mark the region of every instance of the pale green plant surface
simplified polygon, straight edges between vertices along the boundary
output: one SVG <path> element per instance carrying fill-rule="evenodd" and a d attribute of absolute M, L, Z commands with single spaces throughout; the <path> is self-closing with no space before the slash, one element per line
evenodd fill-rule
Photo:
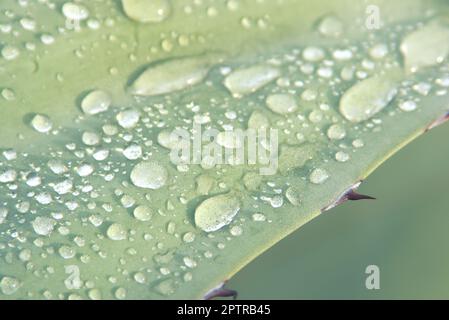
<path fill-rule="evenodd" d="M 1 18 L 0 99 L 1 146 L 6 152 L 0 162 L 0 199 L 4 217 L 0 221 L 0 279 L 1 298 L 124 298 L 133 299 L 200 298 L 269 247 L 334 204 L 347 190 L 361 181 L 391 154 L 420 134 L 449 111 L 447 91 L 448 71 L 446 51 L 448 5 L 442 1 L 370 1 L 379 6 L 383 25 L 380 30 L 366 30 L 366 4 L 349 1 L 286 1 L 203 1 L 201 5 L 185 1 L 169 2 L 170 11 L 161 22 L 140 23 L 127 18 L 120 1 L 80 1 L 89 11 L 89 18 L 82 21 L 80 31 L 65 30 L 66 23 L 62 8 L 64 1 L 54 1 L 54 8 L 45 2 L 19 6 L 16 1 L 3 1 L 0 5 Z M 168 149 L 161 146 L 160 132 L 178 127 L 192 128 L 193 117 L 210 118 L 208 125 L 220 129 L 225 125 L 246 129 L 255 110 L 259 115 L 253 126 L 266 124 L 280 131 L 279 169 L 276 175 L 262 177 L 255 166 L 218 166 L 209 169 L 196 165 L 179 169 L 170 162 Z M 239 210 L 230 224 L 210 233 L 198 221 L 198 207 L 209 198 L 208 214 L 219 194 Z M 240 97 L 233 96 L 238 90 L 229 84 L 229 72 L 256 66 L 277 71 L 277 75 L 263 86 Z M 149 159 L 167 170 L 167 179 L 156 190 L 140 188 L 129 178 L 136 164 Z M 108 110 L 94 115 L 84 114 L 81 106 L 86 94 L 96 89 L 109 93 L 112 103 Z M 267 106 L 267 96 L 280 93 L 294 96 L 296 110 L 287 112 Z M 116 121 L 119 112 L 129 108 L 139 112 L 139 120 L 132 128 Z M 31 121 L 37 113 L 51 119 L 52 127 L 46 134 L 33 130 Z M 342 28 L 338 35 L 317 32 L 326 17 L 335 17 Z M 429 41 L 428 51 L 404 53 L 405 38 L 412 42 Z M 131 144 L 140 145 L 144 154 L 133 160 L 122 151 Z M 68 171 L 57 174 L 49 169 L 48 161 L 60 159 Z M 137 206 L 146 206 L 152 214 L 137 219 L 134 213 Z M 185 75 L 197 80 L 194 85 L 185 85 Z M 44 216 L 43 231 L 35 220 Z M 82 135 L 93 131 L 93 142 Z M 409 68 L 416 64 L 419 68 L 413 74 Z M 47 131 L 42 122 L 35 127 Z M 311 47 L 319 47 L 322 57 Z M 434 62 L 434 54 L 444 58 Z"/>

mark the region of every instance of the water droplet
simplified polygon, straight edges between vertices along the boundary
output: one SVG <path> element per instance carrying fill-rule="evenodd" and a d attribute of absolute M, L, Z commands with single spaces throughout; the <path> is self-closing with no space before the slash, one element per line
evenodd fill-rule
<path fill-rule="evenodd" d="M 52 128 L 53 124 L 49 117 L 46 116 L 41 114 L 36 114 L 32 119 L 30 125 L 37 131 L 41 133 L 45 133 L 49 132 Z"/>
<path fill-rule="evenodd" d="M 294 96 L 290 94 L 272 94 L 267 97 L 266 102 L 266 103 L 270 110 L 271 110 L 276 113 L 281 114 L 286 114 L 291 113 L 297 110 L 298 107 Z"/>
<path fill-rule="evenodd" d="M 365 145 L 364 144 L 363 140 L 359 139 L 355 139 L 352 143 L 352 145 L 356 148 L 361 148 Z"/>
<path fill-rule="evenodd" d="M 231 235 L 236 236 L 236 237 L 241 235 L 243 234 L 243 230 L 242 227 L 238 226 L 234 226 L 232 227 L 231 227 L 230 231 Z"/>
<path fill-rule="evenodd" d="M 32 226 L 36 234 L 44 236 L 49 236 L 52 232 L 56 223 L 54 219 L 46 217 L 36 217 L 32 223 Z"/>
<path fill-rule="evenodd" d="M 140 114 L 137 110 L 133 109 L 126 109 L 126 110 L 119 112 L 116 117 L 118 124 L 122 127 L 126 129 L 128 129 L 132 128 L 136 126 L 140 119 Z"/>
<path fill-rule="evenodd" d="M 136 219 L 140 221 L 148 221 L 152 219 L 153 213 L 152 209 L 146 206 L 141 205 L 139 206 L 138 206 L 134 209 L 133 214 Z"/>
<path fill-rule="evenodd" d="M 199 83 L 206 77 L 212 65 L 221 59 L 221 56 L 217 54 L 208 54 L 200 56 L 188 57 L 172 59 L 153 64 L 144 71 L 132 84 L 129 89 L 132 94 L 143 96 L 151 96 L 164 94 L 184 89 Z"/>
<path fill-rule="evenodd" d="M 335 155 L 335 159 L 340 162 L 345 162 L 349 160 L 350 158 L 350 157 L 347 153 L 342 151 L 338 151 Z"/>
<path fill-rule="evenodd" d="M 100 140 L 100 138 L 98 134 L 94 132 L 91 132 L 87 131 L 83 133 L 82 138 L 83 143 L 88 146 L 93 146 L 99 144 Z"/>
<path fill-rule="evenodd" d="M 121 300 L 126 299 L 127 295 L 127 291 L 125 288 L 121 287 L 120 287 L 115 290 L 114 295 L 117 299 Z"/>
<path fill-rule="evenodd" d="M 266 221 L 266 218 L 264 214 L 262 213 L 254 213 L 252 216 L 253 221 L 259 222 L 263 222 Z"/>
<path fill-rule="evenodd" d="M 336 16 L 332 15 L 328 15 L 321 19 L 318 26 L 318 30 L 323 36 L 332 37 L 336 37 L 340 36 L 343 32 L 343 23 Z"/>
<path fill-rule="evenodd" d="M 417 106 L 416 102 L 415 102 L 411 100 L 406 100 L 408 101 L 404 101 L 399 104 L 399 108 L 403 111 L 408 112 L 416 110 Z"/>
<path fill-rule="evenodd" d="M 15 100 L 16 98 L 15 93 L 12 89 L 6 88 L 4 88 L 1 92 L 2 97 L 6 100 L 9 101 Z"/>
<path fill-rule="evenodd" d="M 130 178 L 133 184 L 138 187 L 142 188 L 153 189 L 158 189 L 164 186 L 168 179 L 168 173 L 166 169 L 161 165 L 156 162 L 141 162 L 134 167 L 131 172 Z"/>
<path fill-rule="evenodd" d="M 136 144 L 131 144 L 123 150 L 123 155 L 129 160 L 135 160 L 139 159 L 142 155 L 142 147 Z"/>
<path fill-rule="evenodd" d="M 247 124 L 248 128 L 257 130 L 260 129 L 265 129 L 269 128 L 270 124 L 270 123 L 267 117 L 261 112 L 257 110 L 253 111 L 249 119 Z"/>
<path fill-rule="evenodd" d="M 183 235 L 183 241 L 186 243 L 192 243 L 195 239 L 195 234 L 191 232 L 188 232 Z"/>
<path fill-rule="evenodd" d="M 58 183 L 56 183 L 53 187 L 54 191 L 59 194 L 61 195 L 66 194 L 72 191 L 73 186 L 73 182 L 70 179 L 66 179 Z"/>
<path fill-rule="evenodd" d="M 335 140 L 339 140 L 343 139 L 346 135 L 346 131 L 345 131 L 344 127 L 338 124 L 334 124 L 330 126 L 327 132 L 327 137 L 328 135 L 329 139 Z"/>
<path fill-rule="evenodd" d="M 449 53 L 449 29 L 441 23 L 434 21 L 436 22 L 430 23 L 406 36 L 403 40 L 400 46 L 400 49 L 404 57 L 405 63 L 404 63 L 407 70 L 413 72 L 417 71 L 419 68 L 431 66 L 442 63 Z"/>
<path fill-rule="evenodd" d="M 165 279 L 158 283 L 155 287 L 155 291 L 164 296 L 168 296 L 174 293 L 175 291 L 175 285 L 173 279 Z"/>
<path fill-rule="evenodd" d="M 238 97 L 255 92 L 262 87 L 266 85 L 280 76 L 280 72 L 278 68 L 266 65 L 257 65 L 248 68 L 236 70 L 229 74 L 225 79 L 224 84 L 228 89 L 234 96 Z"/>
<path fill-rule="evenodd" d="M 92 300 L 100 300 L 102 299 L 102 295 L 100 290 L 98 289 L 90 289 L 88 293 L 88 297 Z"/>
<path fill-rule="evenodd" d="M 2 57 L 6 60 L 13 60 L 17 58 L 19 56 L 20 52 L 18 48 L 10 45 L 7 45 L 2 48 L 1 53 Z"/>
<path fill-rule="evenodd" d="M 171 10 L 169 0 L 122 0 L 123 9 L 126 15 L 131 19 L 141 23 L 153 23 L 160 22 L 166 19 L 169 15 Z"/>
<path fill-rule="evenodd" d="M 7 295 L 11 295 L 17 292 L 21 285 L 21 282 L 16 278 L 7 276 L 3 276 L 0 282 L 0 288 L 3 294 Z"/>
<path fill-rule="evenodd" d="M 106 233 L 109 239 L 117 241 L 121 240 L 125 240 L 127 237 L 127 232 L 126 228 L 122 225 L 118 223 L 114 223 L 110 225 L 107 230 Z"/>
<path fill-rule="evenodd" d="M 58 251 L 60 255 L 63 259 L 72 259 L 76 254 L 76 250 L 70 246 L 64 245 L 60 247 Z"/>
<path fill-rule="evenodd" d="M 202 202 L 195 210 L 195 224 L 205 232 L 212 232 L 220 229 L 231 222 L 240 209 L 240 203 L 237 198 L 229 194 L 225 194 L 212 197 Z"/>
<path fill-rule="evenodd" d="M 388 46 L 385 44 L 378 44 L 374 46 L 369 50 L 369 54 L 371 58 L 379 60 L 380 59 L 384 58 L 388 53 Z"/>
<path fill-rule="evenodd" d="M 292 205 L 297 206 L 301 204 L 301 200 L 300 191 L 298 188 L 291 186 L 286 190 L 285 195 L 286 197 Z"/>
<path fill-rule="evenodd" d="M 78 21 L 87 19 L 89 15 L 89 10 L 88 12 L 87 8 L 82 5 L 71 2 L 66 2 L 62 7 L 62 12 L 64 16 L 68 19 Z"/>
<path fill-rule="evenodd" d="M 397 88 L 398 80 L 401 72 L 394 70 L 381 75 L 371 77 L 356 84 L 345 92 L 340 101 L 340 112 L 346 119 L 352 122 L 359 122 L 367 120 L 387 106 L 397 94 Z"/>
<path fill-rule="evenodd" d="M 321 184 L 325 182 L 329 177 L 329 175 L 326 170 L 318 168 L 313 170 L 309 177 L 310 181 L 315 184 Z"/>
<path fill-rule="evenodd" d="M 81 105 L 82 111 L 86 114 L 92 115 L 107 111 L 112 102 L 112 100 L 110 96 L 107 92 L 99 90 L 95 90 L 87 94 L 82 100 Z"/>
<path fill-rule="evenodd" d="M 305 48 L 302 54 L 304 59 L 311 62 L 316 62 L 320 61 L 325 58 L 325 54 L 324 50 L 318 47 L 308 47 L 306 48 Z"/>
<path fill-rule="evenodd" d="M 15 181 L 17 177 L 17 173 L 15 170 L 11 169 L 10 169 L 2 172 L 0 172 L 0 183 L 7 183 Z"/>

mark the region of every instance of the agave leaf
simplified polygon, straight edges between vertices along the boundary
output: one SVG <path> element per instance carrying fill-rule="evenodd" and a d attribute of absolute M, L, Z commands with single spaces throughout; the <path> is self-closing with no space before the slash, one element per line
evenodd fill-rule
<path fill-rule="evenodd" d="M 371 1 L 381 10 L 382 26 L 379 31 L 365 28 L 366 8 L 351 1 L 220 1 L 201 4 L 170 1 L 156 1 L 165 9 L 144 19 L 138 10 L 131 14 L 133 1 L 127 1 L 125 11 L 121 1 L 82 2 L 82 7 L 60 1 L 30 3 L 23 7 L 12 1 L 2 1 L 0 80 L 0 119 L 3 154 L 0 164 L 0 284 L 1 298 L 115 298 L 122 299 L 201 298 L 262 252 L 322 212 L 345 199 L 353 188 L 393 153 L 420 134 L 448 113 L 447 78 L 448 68 L 444 50 L 427 54 L 438 59 L 411 73 L 404 69 L 405 52 L 400 48 L 403 38 L 428 23 L 438 22 L 445 29 L 447 22 L 433 13 L 449 11 L 444 1 L 408 1 L 406 11 L 401 1 Z M 275 175 L 260 175 L 261 165 L 174 165 L 170 158 L 169 132 L 176 128 L 192 128 L 194 122 L 223 131 L 227 124 L 236 129 L 268 127 L 279 131 L 279 163 Z M 233 144 L 223 135 L 220 144 Z"/>

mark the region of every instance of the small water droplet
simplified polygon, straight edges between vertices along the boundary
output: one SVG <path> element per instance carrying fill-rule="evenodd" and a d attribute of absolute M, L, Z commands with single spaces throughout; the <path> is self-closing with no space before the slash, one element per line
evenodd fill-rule
<path fill-rule="evenodd" d="M 255 92 L 262 87 L 266 85 L 280 76 L 280 72 L 278 68 L 266 65 L 258 65 L 243 69 L 239 69 L 232 72 L 224 79 L 224 84 L 227 88 L 234 96 L 238 97 Z"/>
<path fill-rule="evenodd" d="M 345 162 L 349 160 L 350 158 L 350 157 L 347 153 L 342 151 L 338 151 L 335 155 L 335 159 L 340 162 Z"/>
<path fill-rule="evenodd" d="M 325 182 L 329 177 L 329 175 L 327 171 L 323 169 L 318 168 L 313 170 L 309 177 L 310 181 L 315 184 L 321 184 Z"/>
<path fill-rule="evenodd" d="M 335 140 L 339 140 L 343 139 L 346 135 L 346 131 L 345 131 L 344 127 L 338 124 L 334 124 L 330 126 L 327 132 L 327 135 L 329 139 Z"/>
<path fill-rule="evenodd" d="M 324 36 L 331 37 L 336 37 L 340 36 L 343 32 L 343 24 L 340 19 L 333 15 L 329 15 L 324 17 L 323 17 L 319 23 L 318 27 L 318 31 Z"/>
<path fill-rule="evenodd" d="M 109 239 L 117 241 L 124 240 L 127 238 L 127 232 L 126 228 L 122 225 L 118 223 L 114 223 L 110 225 L 107 230 L 106 233 Z"/>
<path fill-rule="evenodd" d="M 411 100 L 406 100 L 408 101 L 404 101 L 399 104 L 399 108 L 403 111 L 408 112 L 416 110 L 417 106 L 416 102 Z"/>

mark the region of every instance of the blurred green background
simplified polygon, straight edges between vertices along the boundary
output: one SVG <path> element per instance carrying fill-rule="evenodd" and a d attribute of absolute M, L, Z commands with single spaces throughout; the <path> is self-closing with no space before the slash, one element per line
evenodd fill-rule
<path fill-rule="evenodd" d="M 235 276 L 226 286 L 239 291 L 239 299 L 428 299 L 449 299 L 449 140 L 449 123 L 435 129 L 411 143 L 376 170 L 361 186 L 360 192 L 377 197 L 376 201 L 363 201 L 347 203 L 326 213 L 304 226 L 259 257 Z M 373 263 L 380 267 L 380 290 L 366 290 L 365 285 L 365 267 Z"/>

